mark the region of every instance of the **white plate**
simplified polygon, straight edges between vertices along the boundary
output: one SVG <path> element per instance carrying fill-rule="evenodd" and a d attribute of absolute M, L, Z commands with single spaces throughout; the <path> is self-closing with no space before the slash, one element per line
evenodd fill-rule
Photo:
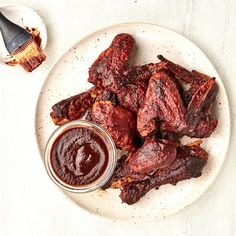
<path fill-rule="evenodd" d="M 91 85 L 87 82 L 88 72 L 88 68 L 97 57 L 99 53 L 110 45 L 111 41 L 115 35 L 122 32 L 131 34 L 135 38 L 137 49 L 135 56 L 131 59 L 137 64 L 142 64 L 150 62 L 157 62 L 156 55 L 161 54 L 189 69 L 195 69 L 215 77 L 220 88 L 216 103 L 216 114 L 219 120 L 219 124 L 216 130 L 212 136 L 204 141 L 203 147 L 209 152 L 209 160 L 200 178 L 183 181 L 178 183 L 177 186 L 167 185 L 163 186 L 158 190 L 153 190 L 148 193 L 137 203 L 131 206 L 121 203 L 119 196 L 119 190 L 97 191 L 82 195 L 65 192 L 65 194 L 75 202 L 79 206 L 92 213 L 115 220 L 122 220 L 126 222 L 136 222 L 153 220 L 165 217 L 184 208 L 202 195 L 214 180 L 218 173 L 226 156 L 230 135 L 230 116 L 227 96 L 222 81 L 211 63 L 201 50 L 186 38 L 172 31 L 158 26 L 139 23 L 131 23 L 112 26 L 96 32 L 88 36 L 81 40 L 68 50 L 55 64 L 48 75 L 40 94 L 36 112 L 36 130 L 38 145 L 42 155 L 47 141 L 50 135 L 56 128 L 49 115 L 52 105 L 65 98 L 79 93 L 88 89 Z"/>
<path fill-rule="evenodd" d="M 47 40 L 47 34 L 46 27 L 43 20 L 42 19 L 34 10 L 28 7 L 21 4 L 0 4 L 0 10 L 3 14 L 5 16 L 10 20 L 16 24 L 24 28 L 28 27 L 29 28 L 35 28 L 40 32 L 40 36 L 42 41 L 41 43 L 41 47 L 43 50 L 46 46 Z M 7 61 L 11 61 L 13 59 L 9 54 L 6 48 L 5 47 L 2 37 L 1 32 L 0 31 L 0 63 L 7 65 L 6 63 Z"/>

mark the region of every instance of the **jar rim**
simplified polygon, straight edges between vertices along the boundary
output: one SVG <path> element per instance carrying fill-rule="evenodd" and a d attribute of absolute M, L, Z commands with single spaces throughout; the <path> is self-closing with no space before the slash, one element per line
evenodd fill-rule
<path fill-rule="evenodd" d="M 117 161 L 117 153 L 116 146 L 112 138 L 108 132 L 104 128 L 97 124 L 93 122 L 85 120 L 74 120 L 76 121 L 71 121 L 57 128 L 50 136 L 47 142 L 44 153 L 44 162 L 46 170 L 49 176 L 55 184 L 64 190 L 71 192 L 78 193 L 85 193 L 93 191 L 103 186 L 111 177 L 115 169 Z M 60 178 L 58 176 L 54 170 L 52 166 L 51 159 L 51 152 L 53 145 L 55 141 L 60 135 L 68 130 L 69 130 L 74 128 L 86 128 L 90 129 L 96 133 L 104 142 L 108 150 L 108 163 L 106 169 L 102 175 L 98 179 L 91 183 L 86 185 L 77 186 L 71 185 L 67 183 Z"/>

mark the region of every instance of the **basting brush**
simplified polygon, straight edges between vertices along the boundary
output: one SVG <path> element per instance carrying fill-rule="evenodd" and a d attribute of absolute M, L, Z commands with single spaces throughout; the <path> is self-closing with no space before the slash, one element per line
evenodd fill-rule
<path fill-rule="evenodd" d="M 32 38 L 29 32 L 9 20 L 0 12 L 0 28 L 6 49 L 7 49 L 11 56 L 13 56 L 16 60 L 26 71 L 31 72 L 35 69 L 44 61 L 45 61 L 46 57 L 42 50 L 41 49 Z"/>

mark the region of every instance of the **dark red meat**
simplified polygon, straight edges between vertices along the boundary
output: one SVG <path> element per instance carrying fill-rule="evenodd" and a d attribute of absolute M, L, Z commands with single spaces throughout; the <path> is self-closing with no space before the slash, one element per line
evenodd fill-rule
<path fill-rule="evenodd" d="M 113 40 L 110 46 L 106 50 L 101 53 L 97 59 L 91 66 L 89 70 L 89 82 L 90 82 L 97 86 L 110 87 L 112 91 L 117 90 L 123 85 L 119 83 L 119 73 L 124 70 L 127 65 L 130 55 L 134 46 L 134 40 L 131 35 L 127 34 L 118 34 Z"/>
<path fill-rule="evenodd" d="M 132 172 L 136 172 L 140 174 L 146 174 L 150 172 L 154 172 L 159 169 L 168 168 L 176 158 L 178 144 L 172 142 L 167 140 L 158 140 L 154 138 L 147 138 L 145 141 L 144 145 L 134 153 L 130 155 L 128 159 L 128 163 L 129 167 Z"/>
<path fill-rule="evenodd" d="M 80 94 L 71 97 L 61 101 L 55 104 L 52 108 L 53 111 L 50 114 L 51 117 L 53 121 L 56 125 L 61 125 L 68 122 L 69 121 L 81 118 L 86 112 L 88 110 L 91 108 L 95 100 L 96 95 L 99 90 L 95 87 L 94 87 L 89 90 Z"/>
<path fill-rule="evenodd" d="M 141 136 L 146 136 L 152 133 L 157 130 L 157 121 L 165 123 L 165 128 L 170 132 L 181 132 L 186 128 L 185 113 L 185 109 L 177 88 L 173 81 L 166 73 L 161 71 L 153 75 L 150 80 L 143 105 L 138 111 L 137 124 L 137 128 Z"/>
<path fill-rule="evenodd" d="M 174 73 L 177 78 L 186 82 L 190 82 L 190 84 L 193 80 L 193 78 L 191 72 L 186 69 L 183 67 L 168 60 L 163 56 L 162 55 L 158 55 L 158 59 L 162 60 L 161 61 L 166 63 L 166 66 L 170 71 Z"/>
<path fill-rule="evenodd" d="M 133 151 L 135 150 L 134 139 L 136 132 L 136 121 L 135 117 L 132 112 L 129 111 L 120 106 L 117 106 L 113 104 L 109 101 L 102 101 L 98 102 L 95 102 L 93 106 L 92 113 L 92 118 L 95 123 L 99 124 L 104 128 L 106 129 L 113 139 L 116 145 L 120 148 L 122 148 L 128 151 Z"/>
<path fill-rule="evenodd" d="M 50 114 L 54 123 L 60 125 L 72 120 L 83 118 L 90 120 L 102 126 L 110 134 L 118 148 L 126 150 L 128 153 L 119 159 L 115 172 L 109 181 L 102 188 L 121 188 L 121 200 L 128 204 L 134 204 L 150 190 L 154 188 L 158 189 L 162 184 L 176 184 L 182 180 L 201 176 L 202 170 L 207 162 L 207 152 L 196 143 L 189 146 L 181 146 L 180 139 L 183 135 L 198 138 L 205 138 L 210 136 L 217 126 L 218 121 L 212 112 L 212 108 L 218 92 L 218 87 L 214 78 L 194 70 L 190 71 L 179 65 L 159 55 L 160 62 L 141 65 L 128 65 L 135 43 L 133 37 L 128 34 L 122 33 L 115 36 L 110 46 L 101 53 L 89 69 L 89 76 L 88 81 L 95 85 L 90 90 L 59 102 L 53 106 Z"/>
<path fill-rule="evenodd" d="M 201 133 L 205 133 L 205 132 L 209 134 L 213 131 L 217 124 L 216 120 L 212 118 L 211 109 L 212 105 L 216 98 L 216 96 L 218 92 L 218 87 L 215 81 L 213 78 L 208 80 L 199 87 L 199 88 L 194 94 L 188 105 L 186 118 L 188 122 L 188 128 L 189 126 L 187 133 L 190 133 L 192 137 L 198 137 L 196 134 L 200 132 L 199 131 L 199 127 L 201 130 L 201 128 L 208 129 L 208 131 L 203 131 L 199 133 Z M 198 132 L 194 135 L 195 129 L 197 129 L 198 127 Z"/>
<path fill-rule="evenodd" d="M 129 84 L 121 89 L 121 91 L 117 94 L 118 100 L 120 105 L 136 113 L 138 112 L 138 110 L 142 105 L 144 100 L 147 87 L 147 86 L 145 83 L 141 82 L 134 84 Z"/>
<path fill-rule="evenodd" d="M 201 176 L 203 169 L 207 162 L 207 155 L 206 151 L 196 144 L 192 146 L 184 146 L 179 148 L 177 157 L 170 167 L 158 170 L 154 176 L 142 181 L 133 181 L 135 182 L 130 181 L 123 185 L 121 189 L 121 193 L 120 195 L 122 202 L 126 203 L 130 205 L 135 203 L 149 191 L 154 188 L 158 189 L 161 185 L 168 184 L 176 185 L 180 181 Z"/>

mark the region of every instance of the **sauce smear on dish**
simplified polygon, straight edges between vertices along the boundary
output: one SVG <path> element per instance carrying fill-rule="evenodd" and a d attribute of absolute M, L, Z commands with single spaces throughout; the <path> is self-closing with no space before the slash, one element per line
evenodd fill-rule
<path fill-rule="evenodd" d="M 106 145 L 102 139 L 93 131 L 89 129 L 85 128 L 72 128 L 67 130 L 59 136 L 54 143 L 51 150 L 51 162 L 53 170 L 62 181 L 70 185 L 76 186 L 87 185 L 97 180 L 105 171 L 107 167 L 108 163 L 108 151 Z"/>

